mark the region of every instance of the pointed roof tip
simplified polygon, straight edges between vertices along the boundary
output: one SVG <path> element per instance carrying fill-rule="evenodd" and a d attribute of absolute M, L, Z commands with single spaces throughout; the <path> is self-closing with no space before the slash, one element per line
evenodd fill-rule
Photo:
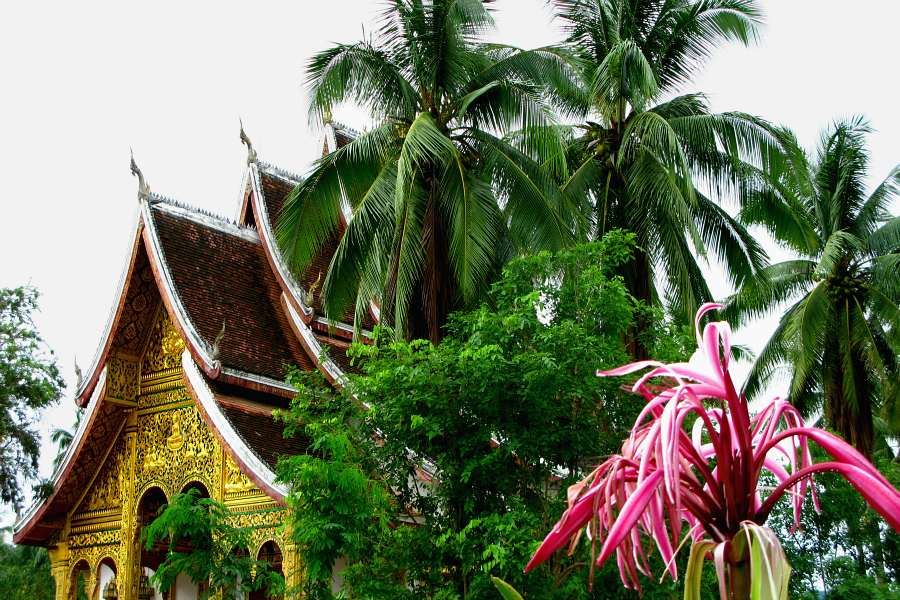
<path fill-rule="evenodd" d="M 240 138 L 241 142 L 247 146 L 248 150 L 247 164 L 253 164 L 258 162 L 257 153 L 253 148 L 250 140 L 243 129 L 242 121 L 239 117 L 240 131 Z"/>
<path fill-rule="evenodd" d="M 138 176 L 139 182 L 138 199 L 149 199 L 151 195 L 149 187 L 146 183 L 143 175 L 141 171 L 138 167 L 134 159 L 133 153 L 133 149 L 130 148 L 131 156 L 130 168 L 133 175 Z"/>

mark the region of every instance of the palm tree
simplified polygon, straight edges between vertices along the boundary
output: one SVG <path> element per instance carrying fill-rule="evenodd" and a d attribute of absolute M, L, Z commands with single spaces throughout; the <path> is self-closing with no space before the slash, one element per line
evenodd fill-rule
<path fill-rule="evenodd" d="M 781 244 L 799 254 L 799 258 L 767 267 L 759 280 L 750 280 L 730 299 L 728 312 L 742 321 L 774 311 L 778 306 L 799 297 L 783 314 L 776 330 L 760 354 L 750 374 L 746 390 L 751 397 L 782 366 L 791 370 L 790 400 L 805 415 L 822 410 L 826 423 L 866 456 L 872 456 L 875 433 L 873 423 L 881 406 L 887 430 L 896 430 L 900 422 L 897 415 L 900 366 L 900 217 L 890 215 L 890 203 L 900 195 L 900 165 L 867 197 L 864 192 L 869 157 L 864 147 L 864 137 L 871 129 L 861 117 L 837 123 L 821 137 L 816 156 L 801 175 L 806 185 L 798 186 L 778 182 L 759 191 L 741 213 L 745 222 L 765 226 Z"/>
<path fill-rule="evenodd" d="M 51 432 L 50 438 L 52 442 L 58 445 L 58 452 L 52 463 L 54 472 L 58 469 L 65 455 L 68 448 L 73 440 L 74 436 L 73 432 L 77 430 L 84 412 L 84 408 L 76 408 L 76 416 L 72 432 L 58 428 L 54 428 Z"/>
<path fill-rule="evenodd" d="M 677 95 L 717 45 L 728 40 L 749 44 L 757 35 L 761 17 L 752 0 L 552 0 L 558 17 L 563 21 L 580 64 L 587 104 L 581 108 L 594 119 L 576 127 L 564 161 L 552 156 L 546 162 L 569 197 L 587 198 L 592 210 L 593 235 L 599 238 L 608 230 L 618 227 L 635 233 L 639 251 L 621 273 L 634 296 L 650 305 L 659 304 L 660 295 L 655 282 L 660 280 L 674 311 L 689 319 L 699 305 L 713 298 L 696 260 L 711 251 L 725 267 L 730 284 L 737 286 L 766 265 L 766 254 L 744 227 L 697 187 L 702 187 L 720 196 L 738 192 L 744 183 L 781 170 L 791 157 L 780 132 L 761 120 L 742 113 L 710 114 L 702 94 Z M 636 359 L 648 358 L 637 333 L 633 352 Z"/>
<path fill-rule="evenodd" d="M 549 49 L 524 52 L 509 47 L 478 44 L 494 22 L 481 0 L 392 0 L 384 12 L 376 39 L 349 45 L 338 45 L 315 56 L 307 67 L 311 94 L 311 122 L 317 122 L 339 103 L 352 101 L 369 109 L 375 128 L 320 160 L 309 177 L 289 196 L 276 229 L 278 240 L 295 269 L 302 273 L 327 241 L 341 236 L 322 288 L 326 314 L 336 320 L 355 308 L 357 318 L 367 312 L 370 299 L 380 301 L 382 320 L 408 339 L 424 338 L 438 344 L 449 312 L 475 306 L 486 299 L 488 288 L 513 252 L 561 248 L 573 240 L 579 214 L 532 156 L 548 152 L 555 139 L 547 97 L 535 76 L 564 79 L 568 66 Z M 499 136 L 515 127 L 536 131 L 522 149 Z M 344 229 L 341 206 L 345 200 L 352 214 Z"/>

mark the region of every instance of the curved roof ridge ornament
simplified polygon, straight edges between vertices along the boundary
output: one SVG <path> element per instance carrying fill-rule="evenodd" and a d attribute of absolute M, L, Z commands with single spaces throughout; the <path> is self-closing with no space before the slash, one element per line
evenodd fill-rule
<path fill-rule="evenodd" d="M 247 146 L 248 150 L 247 165 L 259 162 L 258 161 L 257 154 L 253 148 L 250 140 L 244 131 L 241 119 L 239 119 L 240 127 L 240 138 L 241 142 Z"/>
<path fill-rule="evenodd" d="M 133 149 L 130 148 L 131 154 L 131 159 L 130 166 L 132 174 L 137 176 L 139 179 L 138 199 L 150 199 L 150 191 L 149 187 L 146 183 L 143 174 L 136 164 L 133 155 Z"/>

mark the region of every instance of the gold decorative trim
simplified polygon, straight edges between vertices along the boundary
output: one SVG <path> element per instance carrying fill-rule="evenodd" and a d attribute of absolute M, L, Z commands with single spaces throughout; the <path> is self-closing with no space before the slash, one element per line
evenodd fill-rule
<path fill-rule="evenodd" d="M 114 519 L 106 520 L 95 523 L 77 526 L 73 526 L 71 530 L 72 535 L 87 533 L 104 530 L 116 529 L 116 530 L 120 529 L 121 514 L 117 514 Z"/>
<path fill-rule="evenodd" d="M 185 401 L 180 401 L 153 407 L 141 409 L 139 409 L 137 413 L 139 417 L 163 412 L 167 412 L 193 406 L 193 402 L 190 400 Z"/>
<path fill-rule="evenodd" d="M 101 518 L 114 515 L 121 514 L 121 508 L 119 507 L 86 511 L 82 513 L 77 513 L 73 515 L 72 521 L 85 521 L 85 520 Z"/>

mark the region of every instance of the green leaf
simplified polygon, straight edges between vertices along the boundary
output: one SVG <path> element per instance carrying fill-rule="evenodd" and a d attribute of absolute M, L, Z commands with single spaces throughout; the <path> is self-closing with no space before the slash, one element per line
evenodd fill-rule
<path fill-rule="evenodd" d="M 716 548 L 717 544 L 709 541 L 699 541 L 692 545 L 685 576 L 684 587 L 685 585 L 684 600 L 700 600 L 700 587 L 702 572 L 706 554 L 712 551 Z"/>
<path fill-rule="evenodd" d="M 510 585 L 499 578 L 491 576 L 491 580 L 500 593 L 504 600 L 523 600 L 521 595 Z"/>

